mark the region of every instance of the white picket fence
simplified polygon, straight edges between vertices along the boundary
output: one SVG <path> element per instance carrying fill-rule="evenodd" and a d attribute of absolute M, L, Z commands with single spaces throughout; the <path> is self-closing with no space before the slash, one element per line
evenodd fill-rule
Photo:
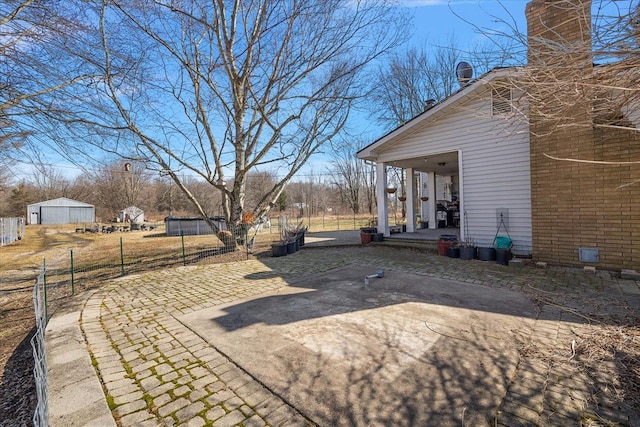
<path fill-rule="evenodd" d="M 24 218 L 0 218 L 0 246 L 8 245 L 14 242 L 23 238 L 25 233 L 25 222 Z"/>

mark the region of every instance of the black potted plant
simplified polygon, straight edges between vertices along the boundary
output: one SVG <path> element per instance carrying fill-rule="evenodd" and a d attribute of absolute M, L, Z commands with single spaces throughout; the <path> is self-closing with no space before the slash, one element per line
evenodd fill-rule
<path fill-rule="evenodd" d="M 272 242 L 271 246 L 272 248 L 272 256 L 275 257 L 279 257 L 287 255 L 287 245 L 285 241 L 279 240 L 281 241 L 276 241 Z"/>
<path fill-rule="evenodd" d="M 454 242 L 452 245 L 447 248 L 447 256 L 451 258 L 459 258 L 460 256 L 460 247 L 459 247 L 457 242 Z"/>
<path fill-rule="evenodd" d="M 460 258 L 466 260 L 474 260 L 477 256 L 477 246 L 473 240 L 467 240 L 460 242 Z"/>
<path fill-rule="evenodd" d="M 477 249 L 477 253 L 478 257 L 481 261 L 495 261 L 496 257 L 496 251 L 494 247 L 483 247 L 479 246 Z"/>

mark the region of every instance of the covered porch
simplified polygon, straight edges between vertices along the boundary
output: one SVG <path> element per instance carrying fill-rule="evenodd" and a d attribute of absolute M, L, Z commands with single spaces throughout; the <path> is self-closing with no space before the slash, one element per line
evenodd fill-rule
<path fill-rule="evenodd" d="M 385 162 L 377 161 L 376 166 L 376 195 L 378 202 L 378 231 L 385 236 L 403 239 L 436 240 L 443 234 L 455 234 L 459 240 L 464 234 L 464 226 L 461 213 L 463 209 L 462 186 L 460 175 L 461 151 L 452 151 L 444 153 L 435 153 L 414 158 L 402 159 Z"/>

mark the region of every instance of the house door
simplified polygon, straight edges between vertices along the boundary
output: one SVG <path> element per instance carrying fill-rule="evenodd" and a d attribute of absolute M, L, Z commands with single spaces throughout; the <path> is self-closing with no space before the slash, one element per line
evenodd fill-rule
<path fill-rule="evenodd" d="M 36 212 L 31 212 L 30 215 L 30 224 L 38 224 L 38 213 Z"/>

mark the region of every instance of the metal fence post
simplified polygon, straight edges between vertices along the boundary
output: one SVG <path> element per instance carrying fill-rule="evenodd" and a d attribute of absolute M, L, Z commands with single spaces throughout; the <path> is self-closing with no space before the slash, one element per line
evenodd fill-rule
<path fill-rule="evenodd" d="M 44 306 L 44 312 L 45 326 L 48 322 L 48 311 L 47 290 L 47 286 L 46 265 L 46 259 L 43 258 L 43 284 Z"/>
<path fill-rule="evenodd" d="M 185 252 L 184 237 L 184 233 L 185 232 L 181 231 L 181 240 L 182 250 L 183 266 L 186 266 L 186 257 Z"/>
<path fill-rule="evenodd" d="M 71 271 L 71 279 L 72 295 L 75 295 L 75 290 L 74 271 L 74 263 L 73 250 L 70 250 L 70 255 L 71 267 L 70 265 Z"/>
<path fill-rule="evenodd" d="M 120 251 L 121 269 L 121 276 L 123 276 L 125 275 L 124 264 L 123 245 L 123 241 L 121 236 L 120 238 Z"/>

